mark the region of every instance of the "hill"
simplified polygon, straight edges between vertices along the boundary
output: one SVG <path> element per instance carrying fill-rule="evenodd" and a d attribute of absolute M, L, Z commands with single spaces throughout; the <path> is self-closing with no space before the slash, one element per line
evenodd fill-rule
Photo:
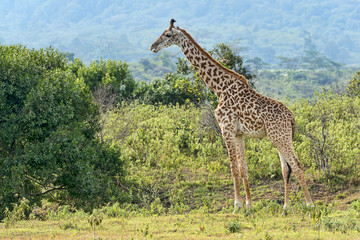
<path fill-rule="evenodd" d="M 318 49 L 331 59 L 348 64 L 360 63 L 360 34 L 357 29 L 360 24 L 360 2 L 353 0 L 321 0 L 317 1 L 303 0 L 295 2 L 278 0 L 264 1 L 244 0 L 240 2 L 233 0 L 208 2 L 203 0 L 195 1 L 187 0 L 175 3 L 163 0 L 154 2 L 149 0 L 138 1 L 90 0 L 83 1 L 77 0 L 70 1 L 40 0 L 29 1 L 21 0 L 1 0 L 0 17 L 0 43 L 5 44 L 23 44 L 29 47 L 39 48 L 51 45 L 62 51 L 75 53 L 75 57 L 80 57 L 85 63 L 98 58 L 111 59 L 121 59 L 125 61 L 136 61 L 153 56 L 148 50 L 149 46 L 167 26 L 170 19 L 175 18 L 179 26 L 187 29 L 203 47 L 210 48 L 220 42 L 230 43 L 247 49 L 246 58 L 260 57 L 266 62 L 273 63 L 277 61 L 276 56 L 292 57 L 301 54 L 304 43 L 304 34 L 310 34 Z"/>

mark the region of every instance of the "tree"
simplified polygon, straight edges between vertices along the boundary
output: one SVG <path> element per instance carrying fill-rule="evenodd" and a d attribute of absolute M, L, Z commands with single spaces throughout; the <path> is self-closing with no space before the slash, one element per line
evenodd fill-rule
<path fill-rule="evenodd" d="M 304 50 L 304 55 L 302 58 L 303 66 L 309 69 L 337 69 L 341 68 L 342 64 L 333 61 L 325 56 L 319 51 L 317 50 L 316 46 L 312 41 L 311 34 L 305 31 L 304 41 L 304 45 L 303 52 Z"/>
<path fill-rule="evenodd" d="M 243 66 L 243 58 L 232 48 L 224 43 L 220 43 L 215 46 L 209 53 L 218 61 L 226 67 L 244 76 L 248 81 L 249 85 L 253 88 L 255 88 L 254 82 L 255 74 L 249 73 L 247 69 Z"/>
<path fill-rule="evenodd" d="M 151 63 L 151 61 L 145 58 L 142 58 L 139 62 L 143 67 L 145 73 L 146 73 L 155 68 L 156 67 L 155 64 Z"/>
<path fill-rule="evenodd" d="M 123 176 L 123 163 L 117 150 L 105 144 L 101 144 L 97 137 L 99 129 L 99 111 L 88 88 L 83 80 L 76 77 L 68 67 L 66 58 L 59 52 L 51 48 L 37 50 L 30 50 L 20 46 L 0 46 L 0 122 L 0 209 L 12 208 L 12 204 L 25 197 L 33 202 L 45 197 L 63 201 L 86 209 L 97 205 L 104 201 L 108 200 L 119 191 L 116 187 L 117 179 Z"/>
<path fill-rule="evenodd" d="M 192 78 L 180 74 L 174 73 L 168 73 L 170 74 L 165 74 L 163 78 L 159 78 L 155 79 L 152 83 L 146 84 L 147 83 L 140 84 L 136 92 L 136 97 L 141 102 L 149 104 L 154 104 L 161 103 L 166 105 L 173 104 L 171 105 L 182 104 L 180 105 L 190 102 L 198 106 L 204 103 L 205 99 L 204 90 L 205 86 L 200 78 L 196 81 L 192 81 Z"/>
<path fill-rule="evenodd" d="M 300 59 L 297 57 L 292 58 L 280 56 L 276 58 L 278 58 L 281 61 L 279 65 L 280 65 L 280 67 L 290 70 L 294 70 L 298 69 L 300 63 Z"/>
<path fill-rule="evenodd" d="M 75 58 L 74 60 L 74 53 L 69 52 L 65 52 L 63 53 L 66 58 L 67 58 L 69 62 L 74 62 Z"/>
<path fill-rule="evenodd" d="M 347 87 L 347 92 L 349 96 L 356 96 L 360 97 L 360 71 L 358 71 L 353 77 L 350 81 Z"/>
<path fill-rule="evenodd" d="M 256 57 L 252 59 L 250 59 L 246 61 L 247 65 L 251 65 L 249 66 L 251 67 L 256 71 L 260 69 L 267 68 L 265 67 L 269 66 L 269 64 L 264 62 L 261 58 L 257 57 Z"/>
<path fill-rule="evenodd" d="M 128 68 L 128 65 L 120 60 L 121 61 L 111 60 L 105 61 L 101 59 L 100 61 L 92 61 L 89 66 L 85 66 L 79 59 L 75 59 L 75 61 L 70 64 L 70 69 L 78 78 L 82 79 L 92 92 L 95 92 L 98 88 L 102 88 L 111 85 L 112 92 L 117 96 L 116 102 L 119 102 L 131 100 L 133 98 L 133 94 L 137 86 L 137 85 Z"/>

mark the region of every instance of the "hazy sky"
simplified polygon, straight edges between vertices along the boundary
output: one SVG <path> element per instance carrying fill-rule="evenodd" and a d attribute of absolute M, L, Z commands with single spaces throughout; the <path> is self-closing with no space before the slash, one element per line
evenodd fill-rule
<path fill-rule="evenodd" d="M 74 52 L 76 56 L 86 59 L 119 57 L 128 60 L 138 60 L 143 57 L 152 57 L 147 48 L 168 25 L 171 18 L 177 19 L 177 25 L 188 30 L 199 43 L 206 48 L 210 48 L 219 42 L 231 43 L 249 49 L 245 53 L 249 58 L 260 57 L 272 62 L 278 56 L 295 56 L 301 54 L 304 42 L 304 33 L 309 33 L 314 43 L 320 51 L 338 61 L 347 62 L 360 62 L 360 34 L 358 30 L 360 23 L 360 1 L 350 0 L 301 0 L 297 1 L 275 0 L 265 1 L 261 0 L 222 1 L 189 0 L 179 1 L 153 1 L 75 0 L 0 0 L 0 43 L 13 44 L 19 43 L 36 48 L 52 45 L 63 51 Z"/>

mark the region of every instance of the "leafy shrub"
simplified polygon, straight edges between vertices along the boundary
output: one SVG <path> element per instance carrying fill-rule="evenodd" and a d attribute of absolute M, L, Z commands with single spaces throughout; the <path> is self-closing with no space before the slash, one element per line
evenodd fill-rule
<path fill-rule="evenodd" d="M 92 214 L 90 215 L 88 219 L 88 223 L 89 223 L 93 231 L 94 240 L 96 237 L 96 228 L 100 226 L 102 222 L 103 218 L 103 214 L 98 209 L 94 209 Z"/>
<path fill-rule="evenodd" d="M 234 233 L 239 232 L 242 230 L 242 226 L 241 222 L 237 221 L 239 220 L 236 220 L 229 222 L 226 227 L 226 228 L 230 233 Z"/>
<path fill-rule="evenodd" d="M 29 200 L 23 198 L 20 202 L 19 204 L 13 204 L 13 208 L 11 212 L 8 208 L 5 208 L 4 214 L 5 214 L 4 222 L 6 227 L 8 227 L 11 225 L 12 225 L 18 221 L 23 220 L 25 220 L 28 216 L 30 208 L 29 205 Z"/>
<path fill-rule="evenodd" d="M 350 230 L 354 230 L 360 232 L 359 223 L 358 218 L 355 217 L 351 215 L 348 215 L 340 219 L 329 217 L 323 219 L 322 222 L 326 230 L 334 231 L 338 231 L 344 233 L 345 233 Z"/>
<path fill-rule="evenodd" d="M 58 211 L 59 205 L 58 203 L 52 203 L 44 200 L 41 202 L 41 206 L 34 206 L 31 212 L 30 218 L 33 219 L 42 220 L 46 220 L 49 218 L 50 214 L 54 213 Z"/>
<path fill-rule="evenodd" d="M 111 91 L 116 97 L 116 102 L 128 101 L 132 99 L 137 85 L 130 72 L 127 64 L 122 62 L 123 61 L 109 60 L 105 61 L 101 59 L 98 61 L 92 61 L 89 66 L 83 64 L 80 59 L 75 59 L 75 61 L 70 64 L 69 69 L 80 79 L 88 86 L 93 93 L 95 93 L 97 89 L 107 86 L 111 86 Z"/>
<path fill-rule="evenodd" d="M 355 210 L 356 212 L 360 213 L 360 201 L 358 198 L 357 200 L 351 203 L 351 208 Z"/>
<path fill-rule="evenodd" d="M 166 209 L 161 202 L 160 198 L 158 197 L 151 203 L 150 208 L 151 215 L 152 214 L 158 214 L 160 215 L 165 213 L 166 211 Z"/>
<path fill-rule="evenodd" d="M 347 92 L 349 95 L 350 96 L 355 96 L 360 97 L 360 71 L 358 71 L 353 77 L 350 81 L 347 87 Z"/>
<path fill-rule="evenodd" d="M 298 130 L 300 134 L 295 136 L 295 148 L 298 155 L 302 162 L 309 167 L 312 172 L 318 171 L 319 179 L 324 178 L 328 184 L 339 184 L 344 183 L 359 182 L 360 178 L 360 166 L 358 163 L 360 145 L 359 130 L 360 125 L 357 120 L 360 113 L 360 102 L 359 98 L 353 98 L 343 95 L 335 95 L 330 92 L 326 92 L 318 95 L 313 103 L 306 100 L 302 100 L 296 103 L 292 108 L 296 116 Z"/>
<path fill-rule="evenodd" d="M 227 153 L 223 145 L 221 137 L 216 135 L 214 131 L 201 124 L 203 110 L 190 105 L 178 106 L 167 106 L 161 105 L 157 106 L 141 104 L 123 104 L 118 108 L 108 112 L 106 124 L 104 130 L 104 141 L 112 145 L 120 146 L 122 156 L 127 159 L 127 164 L 129 173 L 126 181 L 131 183 L 135 186 L 131 192 L 138 200 L 149 205 L 158 198 L 167 207 L 179 204 L 176 208 L 182 208 L 180 203 L 187 205 L 190 191 L 180 191 L 184 186 L 198 181 L 207 182 L 211 179 L 227 179 L 230 173 L 228 168 Z M 175 193 L 171 189 L 178 189 Z"/>

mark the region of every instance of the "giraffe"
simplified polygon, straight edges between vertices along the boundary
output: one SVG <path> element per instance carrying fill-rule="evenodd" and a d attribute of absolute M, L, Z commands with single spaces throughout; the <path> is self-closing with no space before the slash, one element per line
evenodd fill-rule
<path fill-rule="evenodd" d="M 303 166 L 295 154 L 292 144 L 295 128 L 295 119 L 293 114 L 283 103 L 260 94 L 250 87 L 245 77 L 233 71 L 226 68 L 219 63 L 194 40 L 191 35 L 183 29 L 178 27 L 174 27 L 175 20 L 171 19 L 169 26 L 151 46 L 149 51 L 157 52 L 165 48 L 173 45 L 177 45 L 201 77 L 205 83 L 214 93 L 219 99 L 219 103 L 214 113 L 217 121 L 221 129 L 223 139 L 227 148 L 230 161 L 231 172 L 234 184 L 234 193 L 235 197 L 234 206 L 234 213 L 240 208 L 243 200 L 240 194 L 240 181 L 242 180 L 245 192 L 247 209 L 251 208 L 252 202 L 249 188 L 248 175 L 248 169 L 245 157 L 243 138 L 244 136 L 252 138 L 263 138 L 267 136 L 271 142 L 278 150 L 282 168 L 282 173 L 284 180 L 285 195 L 284 204 L 284 210 L 288 209 L 289 195 L 289 183 L 291 171 L 295 176 L 303 188 L 305 200 L 308 206 L 314 206 L 307 186 Z"/>

